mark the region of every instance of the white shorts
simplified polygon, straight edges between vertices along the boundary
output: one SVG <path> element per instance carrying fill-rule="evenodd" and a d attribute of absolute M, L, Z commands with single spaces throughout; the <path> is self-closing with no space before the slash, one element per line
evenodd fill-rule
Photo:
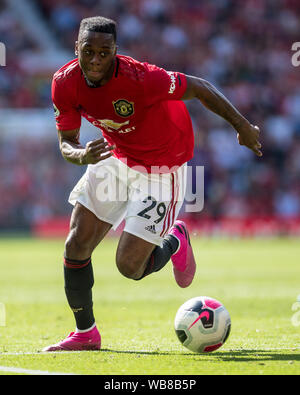
<path fill-rule="evenodd" d="M 155 174 L 142 173 L 128 166 L 113 156 L 94 165 L 89 165 L 86 172 L 70 194 L 69 201 L 73 206 L 78 202 L 95 214 L 100 220 L 112 224 L 114 231 L 125 218 L 125 231 L 156 245 L 161 245 L 163 238 L 176 220 L 184 200 L 186 185 L 186 164 L 173 169 L 173 173 Z"/>

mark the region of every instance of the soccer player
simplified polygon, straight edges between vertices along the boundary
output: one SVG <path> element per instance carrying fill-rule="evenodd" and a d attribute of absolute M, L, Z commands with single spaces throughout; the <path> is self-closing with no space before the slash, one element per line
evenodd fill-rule
<path fill-rule="evenodd" d="M 65 244 L 64 267 L 65 290 L 67 299 L 76 321 L 76 331 L 57 344 L 48 347 L 43 351 L 76 350 L 100 350 L 101 338 L 95 322 L 93 311 L 92 290 L 94 282 L 91 257 L 94 250 L 111 228 L 116 229 L 124 218 L 125 226 L 118 244 L 116 255 L 116 264 L 121 274 L 131 279 L 138 280 L 162 269 L 171 258 L 176 283 L 183 288 L 189 286 L 194 278 L 196 266 L 187 228 L 183 221 L 176 220 L 183 202 L 186 183 L 186 164 L 193 156 L 193 132 L 191 120 L 183 100 L 197 98 L 207 108 L 222 117 L 231 124 L 237 133 L 239 143 L 254 151 L 255 155 L 262 156 L 258 127 L 251 124 L 237 110 L 215 87 L 205 80 L 173 71 L 169 72 L 159 67 L 117 54 L 116 35 L 116 22 L 102 17 L 82 19 L 75 48 L 76 59 L 72 60 L 55 73 L 52 86 L 52 94 L 61 153 L 66 160 L 77 165 L 88 165 L 86 173 L 73 190 L 69 200 L 74 206 L 70 226 L 70 231 Z M 82 146 L 80 142 L 80 129 L 82 116 L 101 130 L 103 136 Z"/>

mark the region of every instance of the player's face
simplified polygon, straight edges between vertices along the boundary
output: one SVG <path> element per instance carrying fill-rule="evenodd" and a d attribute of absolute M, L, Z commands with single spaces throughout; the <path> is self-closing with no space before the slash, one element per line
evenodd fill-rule
<path fill-rule="evenodd" d="M 113 35 L 108 33 L 102 33 L 86 31 L 81 37 L 80 41 L 76 42 L 76 51 L 81 69 L 89 86 L 96 87 L 101 86 L 108 82 L 113 73 L 116 53 L 116 44 Z"/>

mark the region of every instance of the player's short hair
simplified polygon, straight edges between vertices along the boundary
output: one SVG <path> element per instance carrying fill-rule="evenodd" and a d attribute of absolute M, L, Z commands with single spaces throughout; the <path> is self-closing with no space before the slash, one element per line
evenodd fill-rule
<path fill-rule="evenodd" d="M 117 38 L 116 29 L 116 22 L 110 19 L 100 16 L 94 16 L 96 17 L 91 17 L 83 19 L 82 20 L 80 24 L 79 32 L 78 37 L 78 41 L 80 41 L 82 36 L 85 31 L 97 32 L 104 33 L 108 33 L 113 35 L 115 43 Z"/>

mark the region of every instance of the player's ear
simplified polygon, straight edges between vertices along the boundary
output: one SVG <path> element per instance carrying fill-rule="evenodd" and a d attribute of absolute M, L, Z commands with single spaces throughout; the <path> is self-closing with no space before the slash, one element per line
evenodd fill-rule
<path fill-rule="evenodd" d="M 76 41 L 75 44 L 75 55 L 78 56 L 78 41 Z"/>

